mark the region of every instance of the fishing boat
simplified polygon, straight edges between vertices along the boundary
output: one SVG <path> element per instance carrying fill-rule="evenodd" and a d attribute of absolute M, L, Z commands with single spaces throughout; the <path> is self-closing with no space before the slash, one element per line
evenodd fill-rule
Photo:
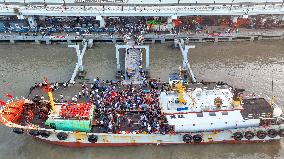
<path fill-rule="evenodd" d="M 160 83 L 156 81 L 150 81 L 141 85 L 124 86 L 118 82 L 114 82 L 104 83 L 97 81 L 89 85 L 84 83 L 82 87 L 91 91 L 89 95 L 87 92 L 81 94 L 77 102 L 67 101 L 53 101 L 53 94 L 65 92 L 79 88 L 81 91 L 81 84 L 75 84 L 68 86 L 59 84 L 54 91 L 54 84 L 41 84 L 32 88 L 35 90 L 45 92 L 50 97 L 49 101 L 38 96 L 33 96 L 29 98 L 19 99 L 0 103 L 3 105 L 0 115 L 0 120 L 3 125 L 13 128 L 13 132 L 17 134 L 26 134 L 34 138 L 51 143 L 67 146 L 81 147 L 88 146 L 114 146 L 145 145 L 152 144 L 157 145 L 180 144 L 232 143 L 263 142 L 279 140 L 284 136 L 284 127 L 282 114 L 282 110 L 273 101 L 269 102 L 262 98 L 255 96 L 249 97 L 243 96 L 244 89 L 235 89 L 229 85 L 223 82 L 205 82 L 189 83 L 182 79 L 180 79 L 178 74 L 172 74 L 167 83 Z M 89 100 L 90 96 L 100 96 L 111 101 L 98 103 L 98 98 L 94 97 L 94 100 Z M 128 102 L 128 99 L 137 101 Z"/>

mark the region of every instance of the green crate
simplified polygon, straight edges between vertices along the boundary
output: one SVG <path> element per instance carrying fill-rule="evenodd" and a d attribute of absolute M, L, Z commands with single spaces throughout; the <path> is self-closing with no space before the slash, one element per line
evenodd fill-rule
<path fill-rule="evenodd" d="M 45 125 L 46 125 L 57 130 L 72 131 L 86 132 L 90 132 L 91 130 L 91 124 L 93 117 L 93 113 L 94 107 L 92 107 L 90 117 L 88 120 L 70 119 L 64 119 L 59 116 L 51 116 L 46 120 Z"/>
<path fill-rule="evenodd" d="M 48 119 L 45 123 L 46 125 L 51 127 L 57 130 L 72 131 L 86 132 L 90 132 L 91 130 L 91 120 L 82 120 L 64 119 Z"/>

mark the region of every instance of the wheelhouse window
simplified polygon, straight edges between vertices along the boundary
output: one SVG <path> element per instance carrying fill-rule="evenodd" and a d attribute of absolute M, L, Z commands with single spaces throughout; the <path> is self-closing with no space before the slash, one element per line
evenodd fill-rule
<path fill-rule="evenodd" d="M 216 116 L 216 113 L 214 112 L 209 112 L 209 115 L 212 116 Z"/>
<path fill-rule="evenodd" d="M 228 115 L 228 113 L 229 112 L 226 111 L 222 112 L 222 115 Z"/>
<path fill-rule="evenodd" d="M 203 113 L 197 113 L 197 117 L 203 117 Z"/>

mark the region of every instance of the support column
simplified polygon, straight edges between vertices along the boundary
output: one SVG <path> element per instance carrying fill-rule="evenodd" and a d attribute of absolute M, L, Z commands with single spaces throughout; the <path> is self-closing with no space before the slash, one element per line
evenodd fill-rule
<path fill-rule="evenodd" d="M 93 45 L 93 39 L 88 39 L 88 48 L 91 48 Z"/>
<path fill-rule="evenodd" d="M 280 38 L 280 39 L 284 39 L 284 34 L 283 32 Z M 284 21 L 284 16 L 283 14 L 281 20 Z"/>
<path fill-rule="evenodd" d="M 119 54 L 120 56 L 119 52 L 119 48 L 117 44 L 115 47 L 116 47 L 116 65 L 117 71 L 120 71 L 121 70 L 120 65 L 120 61 Z"/>
<path fill-rule="evenodd" d="M 104 28 L 105 26 L 105 21 L 103 17 L 101 16 L 96 16 L 96 20 L 99 20 L 100 24 L 100 28 Z"/>
<path fill-rule="evenodd" d="M 100 27 L 103 28 L 105 27 L 105 20 L 103 19 L 101 20 L 100 21 Z"/>
<path fill-rule="evenodd" d="M 173 26 L 172 21 L 178 18 L 176 17 L 178 16 L 173 15 L 169 17 L 167 17 L 167 29 L 169 29 L 169 30 L 173 28 Z"/>
<path fill-rule="evenodd" d="M 28 22 L 30 27 L 32 28 L 33 27 L 37 27 L 37 24 L 35 19 L 32 15 L 31 17 L 28 17 Z"/>
<path fill-rule="evenodd" d="M 82 71 L 83 71 L 83 58 L 88 46 L 89 41 L 85 39 L 83 39 L 82 45 L 83 43 L 83 48 L 81 52 L 80 50 L 80 64 L 79 62 L 80 66 L 79 64 L 79 70 Z"/>
<path fill-rule="evenodd" d="M 219 40 L 218 36 L 217 38 L 216 36 L 214 39 L 214 42 L 218 42 Z"/>
<path fill-rule="evenodd" d="M 19 14 L 18 16 L 17 14 L 17 18 L 20 19 L 25 19 L 25 17 L 24 16 Z"/>
<path fill-rule="evenodd" d="M 186 69 L 188 62 L 188 50 L 183 50 L 182 53 L 183 58 L 183 62 L 182 69 L 185 70 L 186 70 Z"/>
<path fill-rule="evenodd" d="M 168 17 L 167 18 L 167 23 L 170 24 L 171 24 L 173 19 L 172 20 L 172 16 Z"/>
<path fill-rule="evenodd" d="M 178 39 L 174 39 L 174 47 L 177 48 L 178 48 L 179 39 L 178 41 Z"/>
<path fill-rule="evenodd" d="M 82 71 L 83 70 L 82 61 L 81 52 L 79 46 L 80 45 L 74 45 L 72 46 L 71 44 L 72 47 L 76 49 L 77 59 L 77 63 L 79 67 L 79 70 Z"/>
<path fill-rule="evenodd" d="M 237 21 L 239 17 L 237 16 L 232 16 L 231 19 L 233 23 L 237 22 Z"/>
<path fill-rule="evenodd" d="M 150 69 L 149 68 L 149 59 L 150 61 L 149 57 L 150 59 L 149 52 L 149 47 L 147 47 L 145 48 L 146 52 L 146 70 Z"/>
<path fill-rule="evenodd" d="M 35 39 L 35 43 L 37 44 L 41 44 L 40 43 L 39 39 Z"/>
<path fill-rule="evenodd" d="M 49 44 L 47 45 L 51 44 L 51 41 L 49 39 L 46 39 L 46 44 Z"/>
<path fill-rule="evenodd" d="M 15 40 L 14 39 L 10 39 L 10 43 L 13 44 L 15 44 Z"/>

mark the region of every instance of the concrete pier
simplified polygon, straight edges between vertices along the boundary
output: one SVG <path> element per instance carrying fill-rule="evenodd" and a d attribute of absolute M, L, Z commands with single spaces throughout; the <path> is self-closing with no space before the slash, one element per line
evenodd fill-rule
<path fill-rule="evenodd" d="M 52 43 L 51 42 L 50 40 L 46 40 L 46 43 L 47 45 Z"/>
<path fill-rule="evenodd" d="M 167 41 L 174 41 L 174 39 L 186 39 L 186 42 L 194 43 L 209 42 L 225 42 L 244 41 L 267 40 L 284 39 L 284 31 L 275 31 L 273 32 L 257 32 L 237 33 L 233 33 L 221 34 L 217 36 L 214 36 L 206 34 L 166 34 L 162 35 L 150 34 L 145 34 L 144 38 L 146 43 L 151 43 L 153 44 L 157 42 L 165 43 Z M 0 42 L 9 42 L 13 43 L 18 42 L 30 42 L 39 43 L 44 42 L 42 43 L 50 44 L 54 42 L 67 42 L 69 45 L 73 42 L 79 42 L 84 40 L 82 39 L 91 39 L 95 42 L 110 42 L 115 43 L 123 41 L 123 35 L 115 35 L 115 36 L 103 34 L 97 35 L 93 34 L 87 35 L 89 36 L 84 35 L 52 36 L 54 35 L 48 36 L 43 36 L 21 35 L 14 35 L 0 34 Z"/>
<path fill-rule="evenodd" d="M 215 37 L 214 40 L 214 42 L 218 42 L 219 40 L 219 38 Z"/>
<path fill-rule="evenodd" d="M 36 44 L 40 44 L 40 42 L 37 38 L 35 41 Z"/>

